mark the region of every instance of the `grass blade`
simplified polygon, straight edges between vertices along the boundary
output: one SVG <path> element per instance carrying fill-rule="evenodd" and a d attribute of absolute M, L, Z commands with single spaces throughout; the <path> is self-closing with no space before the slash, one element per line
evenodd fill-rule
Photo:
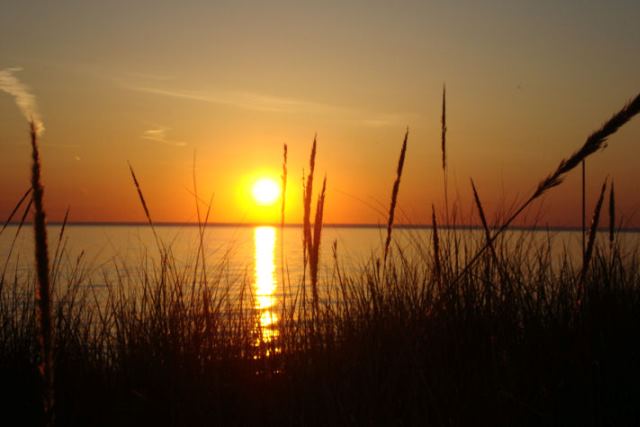
<path fill-rule="evenodd" d="M 548 191 L 561 184 L 568 173 L 580 164 L 584 159 L 602 149 L 606 148 L 608 138 L 640 112 L 640 93 L 633 100 L 629 102 L 618 112 L 613 116 L 599 129 L 590 135 L 585 142 L 582 147 L 575 152 L 567 159 L 563 159 L 554 172 L 549 175 L 540 182 L 531 196 L 523 203 L 519 207 L 500 227 L 492 236 L 490 240 L 492 242 L 507 229 L 516 218 L 532 203 Z M 458 275 L 455 282 L 465 275 L 468 270 L 476 263 L 482 254 L 489 247 L 487 243 L 470 259 L 462 270 Z"/>
<path fill-rule="evenodd" d="M 607 184 L 606 178 L 602 186 L 600 194 L 595 207 L 589 232 L 589 236 L 586 248 L 582 271 L 581 275 L 583 283 L 593 254 L 594 244 L 595 246 L 595 240 L 599 223 L 600 214 L 603 202 Z"/>
<path fill-rule="evenodd" d="M 162 252 L 162 246 L 159 238 L 157 234 L 146 202 L 138 180 L 136 176 L 133 167 L 129 162 L 130 175 L 131 174 L 135 186 L 141 203 L 147 220 L 150 226 L 155 239 L 159 250 Z"/>
<path fill-rule="evenodd" d="M 18 202 L 3 225 L 2 229 L 0 229 L 0 234 L 3 234 L 2 233 L 11 221 L 16 212 L 17 212 L 22 204 L 26 199 L 32 191 L 31 186 L 23 195 Z"/>
<path fill-rule="evenodd" d="M 37 139 L 37 131 L 35 123 L 31 121 L 32 170 L 31 179 L 34 207 L 34 221 L 35 253 L 38 285 L 36 289 L 36 312 L 38 323 L 38 340 L 41 352 L 41 357 L 39 369 L 43 380 L 43 401 L 45 424 L 52 425 L 54 421 L 53 412 L 54 399 L 53 382 L 52 338 L 51 317 L 51 301 L 50 276 L 46 223 L 43 199 L 44 190 L 41 181 L 41 167 Z"/>
<path fill-rule="evenodd" d="M 391 241 L 392 231 L 394 220 L 395 210 L 397 203 L 397 199 L 399 191 L 400 182 L 403 170 L 405 159 L 408 136 L 408 130 L 407 128 L 404 138 L 397 167 L 396 176 L 393 186 L 391 197 L 391 201 L 388 215 L 387 234 L 384 249 L 384 254 L 383 261 L 386 262 Z"/>

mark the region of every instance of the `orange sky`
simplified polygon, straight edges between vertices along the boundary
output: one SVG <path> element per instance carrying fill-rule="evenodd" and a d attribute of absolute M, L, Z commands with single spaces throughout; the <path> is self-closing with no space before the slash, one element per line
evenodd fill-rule
<path fill-rule="evenodd" d="M 14 73 L 34 94 L 46 128 L 42 138 L 46 205 L 50 220 L 60 220 L 69 205 L 73 221 L 140 221 L 144 219 L 126 164 L 134 166 L 155 221 L 193 221 L 195 217 L 192 177 L 195 151 L 199 194 L 207 200 L 214 193 L 212 222 L 279 222 L 279 207 L 257 207 L 250 199 L 251 182 L 262 175 L 280 177 L 283 142 L 289 145 L 289 182 L 287 218 L 293 223 L 301 220 L 301 178 L 315 132 L 318 136 L 317 178 L 328 175 L 325 221 L 333 223 L 383 223 L 405 127 L 410 128 L 406 167 L 400 191 L 400 223 L 430 223 L 430 205 L 443 209 L 440 161 L 440 110 L 442 83 L 447 84 L 450 200 L 458 200 L 463 222 L 474 222 L 469 181 L 473 176 L 490 217 L 525 196 L 595 129 L 639 90 L 640 3 L 630 1 L 604 2 L 443 2 L 268 2 L 187 2 L 179 6 L 164 2 L 112 2 L 17 3 L 4 7 L 0 20 L 0 70 L 21 67 Z M 590 158 L 588 166 L 588 195 L 591 207 L 605 175 L 615 180 L 619 211 L 630 225 L 640 226 L 640 200 L 637 195 L 640 120 L 635 120 L 611 138 L 608 149 Z M 27 125 L 10 94 L 0 93 L 0 217 L 6 217 L 29 184 L 29 153 Z M 578 225 L 580 218 L 580 176 L 573 172 L 566 183 L 528 213 L 530 218 L 541 212 L 540 222 L 552 225 Z"/>

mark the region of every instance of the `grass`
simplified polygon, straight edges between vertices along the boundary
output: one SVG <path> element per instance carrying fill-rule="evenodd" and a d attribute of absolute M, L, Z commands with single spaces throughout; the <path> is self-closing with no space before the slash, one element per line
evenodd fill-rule
<path fill-rule="evenodd" d="M 408 128 L 404 137 L 397 168 L 396 175 L 391 194 L 391 201 L 388 214 L 387 231 L 384 249 L 383 263 L 386 263 L 387 258 L 391 242 L 393 224 L 394 224 L 395 209 L 397 204 L 397 199 L 399 191 L 401 178 L 405 160 L 408 137 Z"/>
<path fill-rule="evenodd" d="M 60 288 L 54 299 L 52 324 L 55 338 L 56 415 L 60 425 L 165 424 L 407 424 L 463 425 L 476 422 L 503 424 L 618 424 L 638 415 L 635 383 L 640 379 L 638 334 L 640 330 L 639 253 L 625 252 L 617 244 L 612 263 L 606 245 L 596 245 L 593 261 L 584 281 L 588 296 L 581 305 L 581 261 L 573 267 L 567 260 L 554 268 L 548 243 L 531 244 L 532 235 L 526 232 L 517 240 L 496 243 L 497 261 L 487 253 L 454 288 L 447 287 L 457 275 L 449 256 L 450 242 L 442 241 L 442 293 L 431 262 L 408 258 L 395 249 L 389 257 L 386 274 L 380 276 L 373 260 L 359 275 L 343 275 L 327 284 L 334 303 L 319 303 L 319 309 L 305 314 L 318 317 L 317 323 L 306 322 L 288 307 L 280 312 L 280 336 L 273 342 L 260 341 L 249 283 L 227 283 L 208 277 L 209 294 L 202 283 L 192 284 L 192 272 L 181 269 L 171 257 L 145 259 L 133 275 L 121 275 L 101 290 L 87 286 L 70 265 L 60 275 L 71 285 Z M 37 375 L 34 306 L 21 282 L 5 283 L 0 314 L 3 327 L 0 335 L 4 414 L 17 413 L 26 424 L 35 423 L 40 409 L 40 383 Z M 463 252 L 471 253 L 483 246 L 484 238 L 462 244 Z M 244 289 L 245 301 L 232 300 L 236 285 Z"/>
<path fill-rule="evenodd" d="M 334 243 L 333 275 L 317 286 L 326 184 L 319 193 L 313 225 L 311 212 L 316 148 L 315 138 L 304 188 L 303 254 L 312 285 L 307 290 L 305 278 L 288 277 L 284 286 L 298 292 L 279 307 L 278 336 L 268 336 L 260 324 L 251 281 L 226 281 L 224 275 L 205 265 L 203 238 L 209 211 L 199 226 L 199 244 L 188 267 L 181 267 L 168 245 L 155 234 L 158 256 L 144 255 L 136 269 L 125 274 L 122 261 L 115 260 L 104 288 L 95 288 L 84 275 L 85 259 L 68 260 L 60 233 L 52 267 L 38 268 L 36 275 L 7 274 L 0 279 L 0 362 L 2 415 L 28 425 L 51 423 L 66 425 L 626 425 L 640 421 L 640 393 L 640 246 L 625 246 L 624 235 L 615 231 L 615 198 L 610 187 L 608 240 L 595 238 L 606 187 L 600 193 L 587 245 L 589 256 L 574 262 L 568 250 L 558 256 L 552 238 L 535 231 L 504 234 L 513 220 L 531 203 L 561 183 L 566 174 L 607 143 L 607 138 L 640 111 L 640 97 L 635 98 L 557 167 L 505 221 L 489 227 L 476 187 L 471 183 L 483 229 L 478 235 L 454 227 L 445 233 L 436 224 L 436 208 L 432 208 L 433 227 L 428 239 L 417 233 L 409 250 L 390 239 L 406 148 L 405 135 L 392 193 L 383 260 L 373 257 L 359 271 L 346 274 Z M 12 217 L 31 194 L 35 207 L 37 260 L 47 259 L 46 238 L 36 230 L 45 229 L 38 159 L 34 154 L 33 192 L 24 194 Z M 130 172 L 150 227 L 154 227 L 140 183 L 131 167 Z M 50 359 L 51 383 L 37 369 Z M 283 187 L 287 176 L 285 145 L 283 168 Z M 46 311 L 50 313 L 49 323 L 42 322 Z M 194 167 L 194 197 L 198 205 Z M 43 284 L 52 277 L 55 287 Z M 46 294 L 50 307 L 41 305 Z M 443 93 L 443 145 L 445 125 Z M 35 288 L 41 297 L 33 298 Z"/>
<path fill-rule="evenodd" d="M 37 138 L 37 128 L 33 120 L 30 124 L 30 129 L 32 152 L 32 163 L 31 186 L 34 209 L 33 219 L 35 243 L 35 255 L 37 275 L 37 284 L 35 293 L 36 305 L 35 309 L 38 331 L 36 335 L 40 349 L 38 368 L 42 381 L 42 395 L 44 424 L 51 425 L 54 421 L 54 392 L 53 388 L 54 372 L 52 350 L 51 303 L 50 268 L 46 224 L 46 216 L 44 210 L 43 195 L 44 191 L 41 181 L 41 168 Z"/>

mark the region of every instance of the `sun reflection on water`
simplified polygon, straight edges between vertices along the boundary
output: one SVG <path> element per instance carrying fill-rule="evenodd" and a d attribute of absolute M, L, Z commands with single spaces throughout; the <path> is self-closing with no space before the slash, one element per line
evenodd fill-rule
<path fill-rule="evenodd" d="M 279 320 L 276 311 L 277 300 L 275 295 L 277 286 L 275 272 L 276 268 L 275 261 L 276 227 L 262 226 L 255 228 L 254 236 L 255 246 L 255 287 L 256 303 L 255 307 L 258 312 L 258 334 L 257 345 L 261 347 L 266 344 L 270 346 L 262 353 L 267 357 L 273 352 L 279 351 L 273 344 L 275 339 L 278 335 L 277 325 Z"/>

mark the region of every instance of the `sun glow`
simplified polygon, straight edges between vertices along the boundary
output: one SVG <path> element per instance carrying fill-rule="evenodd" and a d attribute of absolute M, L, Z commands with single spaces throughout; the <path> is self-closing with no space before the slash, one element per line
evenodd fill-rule
<path fill-rule="evenodd" d="M 253 197 L 257 204 L 266 206 L 274 204 L 278 199 L 280 195 L 280 186 L 273 179 L 267 178 L 261 178 L 254 183 L 252 190 Z"/>

